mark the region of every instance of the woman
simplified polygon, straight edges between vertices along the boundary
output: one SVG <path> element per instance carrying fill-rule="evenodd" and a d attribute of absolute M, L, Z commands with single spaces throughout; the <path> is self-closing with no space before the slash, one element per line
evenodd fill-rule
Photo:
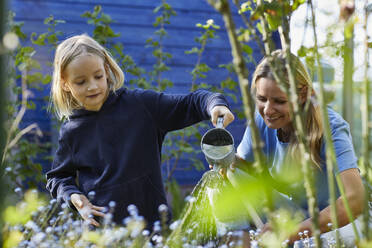
<path fill-rule="evenodd" d="M 299 143 L 294 130 L 293 120 L 290 115 L 290 104 L 288 97 L 275 80 L 268 59 L 264 58 L 257 67 L 254 73 L 252 83 L 252 90 L 256 100 L 257 113 L 255 121 L 264 144 L 263 152 L 267 159 L 268 168 L 272 177 L 278 181 L 286 181 L 288 173 L 294 171 L 301 172 L 300 162 L 302 158 L 298 148 Z M 311 80 L 304 66 L 297 57 L 291 54 L 294 67 L 294 73 L 297 90 L 300 112 L 304 117 L 304 130 L 310 155 L 310 159 L 315 176 L 315 185 L 317 194 L 318 206 L 320 211 L 318 219 L 321 233 L 330 231 L 331 211 L 328 202 L 329 197 L 325 153 L 324 129 L 321 120 L 320 107 L 317 103 Z M 334 172 L 339 174 L 345 190 L 345 194 L 354 218 L 363 211 L 364 201 L 364 189 L 357 165 L 357 159 L 354 152 L 348 123 L 342 117 L 330 108 L 328 108 L 328 115 L 330 123 L 337 164 Z M 254 162 L 250 129 L 248 127 L 237 150 L 237 156 L 248 162 Z M 307 210 L 307 203 L 302 180 L 296 183 L 287 181 L 289 188 L 289 196 L 305 210 Z M 272 53 L 274 64 L 278 66 L 285 83 L 289 85 L 288 75 L 285 68 L 285 51 L 278 50 Z M 336 202 L 338 226 L 341 227 L 349 223 L 345 207 L 340 196 Z M 291 242 L 300 238 L 296 233 L 308 230 L 311 236 L 311 217 L 301 221 L 298 231 L 289 238 Z M 264 230 L 270 228 L 266 224 Z"/>

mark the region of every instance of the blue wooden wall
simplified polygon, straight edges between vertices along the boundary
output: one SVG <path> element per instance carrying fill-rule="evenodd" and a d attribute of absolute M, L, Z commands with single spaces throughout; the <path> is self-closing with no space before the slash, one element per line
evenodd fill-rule
<path fill-rule="evenodd" d="M 117 40 L 124 44 L 124 52 L 132 56 L 139 66 L 149 69 L 153 65 L 154 59 L 149 48 L 145 48 L 145 40 L 152 36 L 156 29 L 152 24 L 157 16 L 153 12 L 154 8 L 160 4 L 162 0 L 102 0 L 98 1 L 84 0 L 14 0 L 9 2 L 10 9 L 16 13 L 15 20 L 24 22 L 23 31 L 29 34 L 33 32 L 40 33 L 45 32 L 47 27 L 43 24 L 43 20 L 51 14 L 56 19 L 63 19 L 66 23 L 58 25 L 57 29 L 63 31 L 63 38 L 78 34 L 85 33 L 91 34 L 93 27 L 86 23 L 86 19 L 79 16 L 86 11 L 93 11 L 94 5 L 101 5 L 104 13 L 110 15 L 115 22 L 111 25 L 115 32 L 120 32 L 121 36 Z M 219 38 L 208 44 L 203 59 L 212 69 L 207 78 L 202 80 L 211 84 L 218 84 L 228 76 L 227 70 L 218 67 L 219 64 L 229 63 L 232 59 L 228 39 L 224 29 L 224 25 L 221 16 L 204 0 L 168 0 L 167 2 L 173 7 L 178 15 L 171 17 L 171 24 L 165 28 L 170 35 L 164 40 L 165 50 L 174 56 L 168 64 L 171 68 L 170 72 L 166 72 L 163 76 L 174 82 L 175 86 L 167 91 L 171 92 L 184 93 L 189 92 L 192 77 L 190 73 L 196 61 L 196 55 L 185 55 L 185 51 L 198 45 L 194 39 L 200 35 L 200 28 L 195 27 L 197 23 L 205 23 L 207 19 L 214 19 L 215 23 L 222 27 L 217 33 Z M 46 86 L 42 92 L 36 92 L 32 98 L 37 105 L 36 110 L 27 112 L 24 121 L 25 125 L 36 121 L 44 132 L 45 140 L 54 140 L 56 132 L 52 126 L 51 114 L 46 111 L 46 103 L 42 98 L 49 94 L 50 87 Z M 180 183 L 186 185 L 192 185 L 199 180 L 203 172 L 193 171 L 187 173 L 178 171 L 175 176 Z M 228 128 L 234 136 L 236 145 L 238 145 L 242 137 L 245 125 L 243 120 L 237 120 Z M 54 51 L 46 48 L 37 51 L 36 58 L 43 64 L 53 60 Z M 252 44 L 254 57 L 258 60 L 261 56 L 256 45 Z M 234 109 L 242 110 L 241 102 L 235 103 L 231 102 Z M 189 167 L 188 161 L 182 160 L 180 166 Z M 51 73 L 51 69 L 45 66 L 44 73 Z M 44 172 L 50 168 L 49 164 L 44 165 Z M 233 17 L 239 22 L 238 14 Z M 254 71 L 251 65 L 249 65 L 250 72 Z M 200 159 L 205 160 L 201 155 Z"/>

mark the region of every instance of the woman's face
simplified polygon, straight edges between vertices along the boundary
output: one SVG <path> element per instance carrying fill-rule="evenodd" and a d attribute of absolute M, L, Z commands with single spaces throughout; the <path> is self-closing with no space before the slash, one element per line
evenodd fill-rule
<path fill-rule="evenodd" d="M 291 121 L 289 111 L 289 104 L 288 99 L 286 95 L 279 87 L 276 82 L 268 78 L 259 78 L 256 82 L 256 106 L 260 114 L 263 118 L 265 123 L 269 128 L 274 129 L 281 129 L 284 131 L 290 130 L 291 126 Z"/>
<path fill-rule="evenodd" d="M 108 86 L 106 73 L 103 60 L 99 56 L 92 54 L 87 54 L 85 53 L 74 58 L 67 66 L 64 72 L 62 86 L 65 91 L 70 92 L 75 99 L 87 110 L 94 111 L 100 110 L 108 95 Z"/>

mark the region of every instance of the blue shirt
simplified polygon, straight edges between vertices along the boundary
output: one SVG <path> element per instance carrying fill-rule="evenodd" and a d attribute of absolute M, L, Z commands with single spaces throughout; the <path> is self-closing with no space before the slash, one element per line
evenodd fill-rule
<path fill-rule="evenodd" d="M 51 170 L 47 174 L 47 188 L 53 197 L 62 199 L 70 204 L 70 194 L 75 193 L 87 194 L 92 191 L 96 192 L 92 204 L 106 207 L 111 200 L 116 202 L 114 221 L 120 224 L 124 217 L 128 216 L 127 205 L 132 204 L 137 206 L 140 215 L 145 217 L 149 224 L 159 219 L 158 206 L 167 202 L 161 175 L 161 155 L 162 145 L 165 135 L 170 131 L 180 129 L 210 118 L 210 112 L 213 107 L 219 105 L 227 106 L 227 102 L 222 95 L 201 90 L 185 95 L 170 95 L 148 90 L 137 90 L 119 89 L 115 93 L 111 93 L 99 111 L 90 111 L 82 109 L 74 111 L 73 115 L 61 127 L 58 148 L 55 155 Z"/>
<path fill-rule="evenodd" d="M 266 156 L 269 170 L 274 179 L 283 175 L 288 175 L 294 171 L 294 166 L 298 166 L 296 169 L 299 173 L 301 169 L 300 163 L 293 165 L 287 165 L 284 161 L 288 151 L 288 143 L 281 142 L 278 138 L 277 130 L 268 128 L 264 122 L 263 118 L 257 112 L 256 114 L 255 121 L 264 144 L 264 148 L 263 152 Z M 328 108 L 328 113 L 332 135 L 332 139 L 334 144 L 337 166 L 335 169 L 335 174 L 351 168 L 357 168 L 357 160 L 352 143 L 352 139 L 350 133 L 350 129 L 348 124 L 340 115 L 330 108 Z M 329 198 L 327 172 L 325 163 L 326 159 L 325 145 L 324 140 L 320 152 L 320 156 L 322 161 L 320 169 L 315 169 L 315 179 L 318 203 L 319 209 L 322 209 L 329 205 L 328 200 Z M 242 140 L 237 149 L 238 155 L 247 161 L 252 162 L 254 161 L 251 136 L 249 127 L 247 127 Z M 305 209 L 307 209 L 307 204 L 305 190 L 303 186 L 303 182 L 297 182 L 296 185 L 292 185 L 293 191 L 291 195 L 297 203 Z"/>

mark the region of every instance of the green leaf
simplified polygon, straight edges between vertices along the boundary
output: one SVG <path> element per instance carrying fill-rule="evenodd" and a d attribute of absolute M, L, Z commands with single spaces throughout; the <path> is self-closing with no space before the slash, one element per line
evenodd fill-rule
<path fill-rule="evenodd" d="M 291 7 L 292 11 L 293 11 L 297 9 L 298 7 L 304 3 L 305 3 L 305 0 L 294 0 L 293 4 L 292 5 L 292 9 Z"/>
<path fill-rule="evenodd" d="M 248 54 L 252 54 L 253 52 L 252 48 L 249 46 L 245 44 L 243 44 L 242 47 L 243 51 Z"/>
<path fill-rule="evenodd" d="M 368 45 L 369 48 L 372 48 L 372 42 L 369 42 Z"/>
<path fill-rule="evenodd" d="M 344 30 L 344 34 L 346 39 L 350 39 L 353 35 L 355 23 L 356 24 L 358 20 L 359 19 L 355 16 L 351 17 L 353 18 L 348 18 L 350 19 L 346 22 Z"/>
<path fill-rule="evenodd" d="M 200 52 L 198 51 L 200 50 L 196 47 L 194 47 L 190 50 L 188 50 L 183 53 L 188 54 L 192 54 Z"/>
<path fill-rule="evenodd" d="M 267 19 L 269 26 L 270 30 L 273 31 L 277 30 L 278 28 L 281 23 L 281 18 L 277 16 L 275 16 L 267 15 Z"/>
<path fill-rule="evenodd" d="M 44 33 L 40 35 L 37 37 L 37 34 L 33 32 L 31 35 L 31 42 L 34 44 L 42 46 L 46 45 L 45 41 L 47 37 L 47 33 Z M 37 38 L 35 39 L 36 36 Z"/>
<path fill-rule="evenodd" d="M 111 17 L 108 15 L 104 13 L 103 14 L 102 12 L 101 17 L 102 22 L 107 23 L 111 23 L 112 21 Z"/>
<path fill-rule="evenodd" d="M 50 16 L 44 19 L 44 24 L 48 24 L 54 20 L 54 19 L 53 15 L 50 15 Z"/>
<path fill-rule="evenodd" d="M 261 34 L 263 33 L 263 29 L 261 24 L 259 21 L 256 25 L 257 28 Z"/>
<path fill-rule="evenodd" d="M 300 57 L 305 57 L 307 52 L 307 48 L 303 46 L 301 46 L 297 52 L 297 55 Z"/>
<path fill-rule="evenodd" d="M 258 20 L 263 14 L 263 10 L 264 10 L 262 6 L 260 6 L 256 8 L 252 13 L 250 17 L 251 20 L 254 21 Z"/>
<path fill-rule="evenodd" d="M 53 78 L 49 75 L 47 75 L 43 78 L 42 83 L 43 84 L 45 85 L 50 83 L 52 79 Z"/>

